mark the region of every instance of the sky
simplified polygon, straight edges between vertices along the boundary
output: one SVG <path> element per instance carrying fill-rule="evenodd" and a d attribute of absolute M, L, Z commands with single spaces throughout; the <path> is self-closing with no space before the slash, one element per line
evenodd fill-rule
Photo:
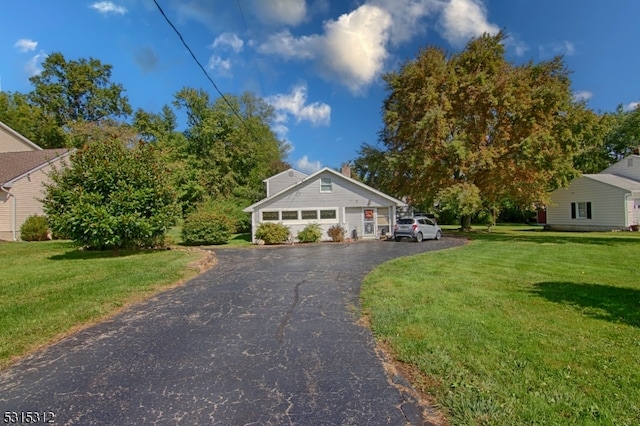
<path fill-rule="evenodd" d="M 221 93 L 238 95 L 248 90 L 272 104 L 277 112 L 272 128 L 291 148 L 287 161 L 295 168 L 308 174 L 322 167 L 339 168 L 342 163 L 355 159 L 362 143 L 377 144 L 382 124 L 381 108 L 387 93 L 381 75 L 398 69 L 426 46 L 439 46 L 451 54 L 461 51 L 472 37 L 504 30 L 508 35 L 505 45 L 507 59 L 515 64 L 547 60 L 562 54 L 571 74 L 573 95 L 597 112 L 610 112 L 620 105 L 629 110 L 640 100 L 640 1 L 632 0 L 179 0 L 156 0 Z M 67 60 L 95 58 L 113 67 L 111 81 L 123 85 L 132 108 L 157 113 L 184 87 L 202 88 L 217 99 L 218 91 L 194 60 L 152 0 L 3 0 L 0 12 L 0 90 L 26 93 L 33 90 L 28 77 L 41 72 L 41 64 L 48 54 L 60 51 Z"/>

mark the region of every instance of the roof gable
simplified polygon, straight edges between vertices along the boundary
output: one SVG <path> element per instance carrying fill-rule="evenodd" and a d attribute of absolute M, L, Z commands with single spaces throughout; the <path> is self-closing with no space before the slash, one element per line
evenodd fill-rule
<path fill-rule="evenodd" d="M 625 191 L 640 191 L 640 181 L 639 181 L 621 176 L 607 173 L 601 173 L 597 174 L 586 174 L 581 177 L 583 177 L 600 183 L 618 188 Z"/>
<path fill-rule="evenodd" d="M 284 189 L 274 194 L 259 201 L 244 209 L 245 212 L 251 212 L 261 205 L 269 201 L 286 194 L 297 190 L 302 186 L 311 184 L 319 179 L 321 174 L 328 173 L 339 179 L 343 179 L 369 192 L 387 200 L 398 206 L 403 206 L 406 204 L 401 201 L 369 186 L 355 179 L 346 176 L 339 172 L 327 167 L 326 167 L 317 171 L 291 186 Z"/>
<path fill-rule="evenodd" d="M 14 130 L 1 121 L 0 122 L 0 132 L 4 132 L 9 136 L 10 140 L 12 139 L 19 142 L 25 149 L 19 149 L 19 151 L 40 151 L 43 149 L 28 139 L 24 136 Z M 17 150 L 15 148 L 8 151 L 1 146 L 0 147 L 0 152 L 14 152 Z M 0 137 L 0 141 L 2 141 L 3 137 Z M 5 139 L 5 143 L 7 142 Z"/>
<path fill-rule="evenodd" d="M 23 176 L 49 164 L 72 152 L 67 149 L 50 149 L 46 150 L 0 153 L 0 185 L 4 186 L 18 179 Z"/>

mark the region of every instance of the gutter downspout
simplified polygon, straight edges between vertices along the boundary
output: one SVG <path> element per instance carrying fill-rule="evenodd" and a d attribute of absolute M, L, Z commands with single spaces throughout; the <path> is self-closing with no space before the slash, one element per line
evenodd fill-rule
<path fill-rule="evenodd" d="M 12 234 L 13 241 L 17 241 L 16 222 L 16 198 L 14 194 L 10 190 L 11 186 L 7 187 L 0 185 L 0 190 L 6 193 L 9 197 L 13 198 L 13 201 L 11 213 L 11 227 L 10 227 Z"/>

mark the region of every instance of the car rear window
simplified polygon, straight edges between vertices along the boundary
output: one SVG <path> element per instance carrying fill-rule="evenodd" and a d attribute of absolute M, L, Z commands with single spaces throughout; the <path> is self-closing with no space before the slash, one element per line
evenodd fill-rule
<path fill-rule="evenodd" d="M 409 224 L 413 224 L 414 223 L 414 219 L 410 218 L 405 218 L 407 219 L 398 219 L 397 223 L 400 224 L 405 225 Z"/>

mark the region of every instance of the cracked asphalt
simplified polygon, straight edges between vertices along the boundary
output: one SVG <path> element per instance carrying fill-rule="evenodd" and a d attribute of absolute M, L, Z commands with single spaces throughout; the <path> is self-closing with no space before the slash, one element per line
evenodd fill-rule
<path fill-rule="evenodd" d="M 372 241 L 347 244 L 326 244 L 217 250 L 218 265 L 180 287 L 163 293 L 116 316 L 24 358 L 0 373 L 0 416 L 7 412 L 46 411 L 55 414 L 55 424 L 104 425 L 152 424 L 287 425 L 387 425 L 425 424 L 420 407 L 402 377 L 388 377 L 370 331 L 357 324 L 361 280 L 372 268 L 392 258 L 463 245 L 464 240 L 445 238 L 421 243 Z"/>

